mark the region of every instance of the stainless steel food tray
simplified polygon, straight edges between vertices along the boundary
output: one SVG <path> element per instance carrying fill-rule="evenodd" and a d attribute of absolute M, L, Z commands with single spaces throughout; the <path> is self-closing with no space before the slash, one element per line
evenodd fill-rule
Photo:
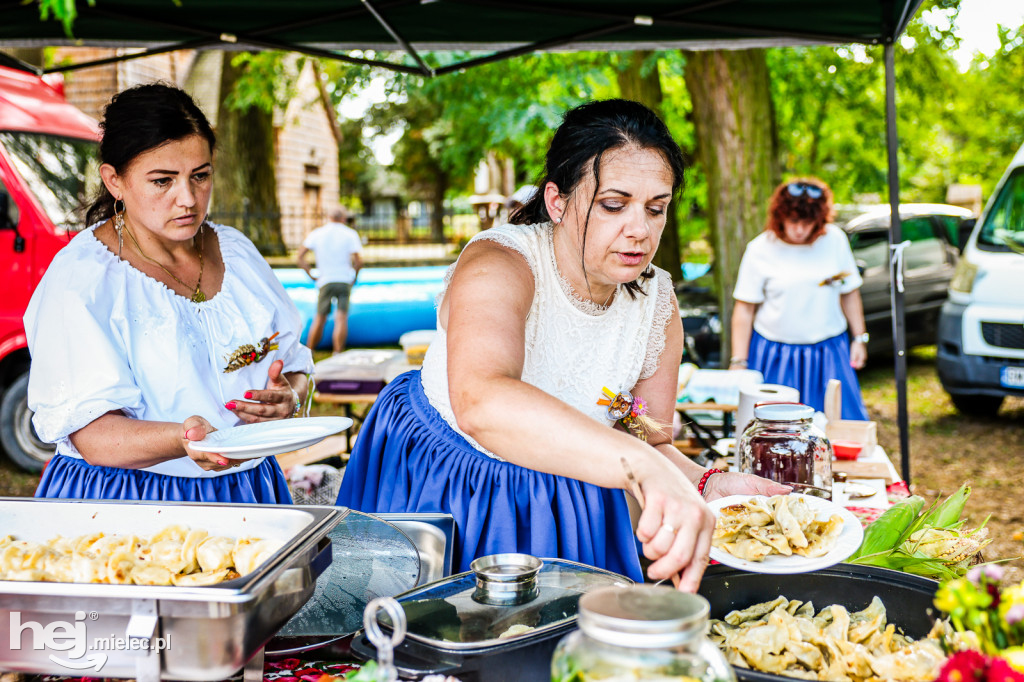
<path fill-rule="evenodd" d="M 0 533 L 27 540 L 44 541 L 59 535 L 73 536 L 96 532 L 150 535 L 173 523 L 208 530 L 211 535 L 246 536 L 280 540 L 284 545 L 249 575 L 208 588 L 0 581 L 0 669 L 38 674 L 81 675 L 85 669 L 93 677 L 135 677 L 141 682 L 163 679 L 208 681 L 226 679 L 255 657 L 261 659 L 263 646 L 312 594 L 316 579 L 331 562 L 331 546 L 327 534 L 349 511 L 336 507 L 79 501 L 0 498 Z"/>

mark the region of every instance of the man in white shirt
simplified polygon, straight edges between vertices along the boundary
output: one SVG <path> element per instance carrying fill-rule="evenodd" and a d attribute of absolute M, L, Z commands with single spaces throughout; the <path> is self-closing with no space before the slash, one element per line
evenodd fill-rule
<path fill-rule="evenodd" d="M 335 321 L 332 338 L 334 354 L 340 353 L 344 348 L 347 335 L 347 316 L 350 293 L 359 270 L 362 266 L 361 241 L 357 232 L 345 223 L 349 214 L 344 207 L 339 206 L 330 212 L 328 223 L 314 230 L 306 237 L 297 254 L 297 264 L 314 280 L 319 291 L 316 313 L 307 338 L 307 345 L 314 350 L 320 340 L 327 317 L 331 310 L 333 301 L 337 304 Z M 319 275 L 314 277 L 306 257 L 309 250 L 313 252 Z"/>

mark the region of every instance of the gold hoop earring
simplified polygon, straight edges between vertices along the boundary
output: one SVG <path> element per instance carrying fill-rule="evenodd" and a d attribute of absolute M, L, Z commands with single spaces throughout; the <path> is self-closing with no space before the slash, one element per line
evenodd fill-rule
<path fill-rule="evenodd" d="M 125 227 L 125 221 L 124 217 L 126 208 L 123 199 L 115 199 L 113 203 L 113 208 L 114 212 L 113 219 L 114 228 L 118 236 L 118 256 L 120 259 L 121 253 L 123 236 L 123 232 Z M 118 212 L 118 205 L 119 201 L 121 205 L 121 210 Z"/>

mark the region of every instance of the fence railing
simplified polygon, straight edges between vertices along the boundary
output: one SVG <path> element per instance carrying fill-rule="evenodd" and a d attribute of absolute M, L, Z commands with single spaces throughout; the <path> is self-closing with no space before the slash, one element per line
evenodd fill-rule
<path fill-rule="evenodd" d="M 373 246 L 368 252 L 380 260 L 422 260 L 427 261 L 450 260 L 448 254 L 457 253 L 459 247 L 481 228 L 477 215 L 449 214 L 444 215 L 442 233 L 436 236 L 431 228 L 429 215 L 413 217 L 383 214 L 357 215 L 350 221 L 361 237 L 364 245 Z M 298 247 L 308 233 L 328 221 L 326 213 L 299 209 L 286 209 L 279 211 L 261 211 L 244 209 L 240 211 L 211 211 L 210 221 L 236 227 L 249 237 L 264 254 L 270 256 L 281 256 Z M 426 247 L 419 249 L 408 248 L 415 245 Z"/>

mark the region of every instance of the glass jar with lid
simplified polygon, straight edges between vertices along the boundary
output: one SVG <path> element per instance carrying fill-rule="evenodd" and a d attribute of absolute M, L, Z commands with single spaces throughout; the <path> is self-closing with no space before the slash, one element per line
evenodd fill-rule
<path fill-rule="evenodd" d="M 754 419 L 741 435 L 737 447 L 740 472 L 754 474 L 780 483 L 793 485 L 795 492 L 832 499 L 831 446 L 825 434 L 812 423 L 813 409 L 809 406 L 797 403 L 769 403 L 755 406 L 753 413 Z"/>
<path fill-rule="evenodd" d="M 668 587 L 643 585 L 627 587 L 603 587 L 584 595 L 579 602 L 579 629 L 564 637 L 556 649 L 551 664 L 552 682 L 727 682 L 736 680 L 735 674 L 718 648 L 705 637 L 709 610 L 708 602 L 700 596 L 681 592 Z"/>

